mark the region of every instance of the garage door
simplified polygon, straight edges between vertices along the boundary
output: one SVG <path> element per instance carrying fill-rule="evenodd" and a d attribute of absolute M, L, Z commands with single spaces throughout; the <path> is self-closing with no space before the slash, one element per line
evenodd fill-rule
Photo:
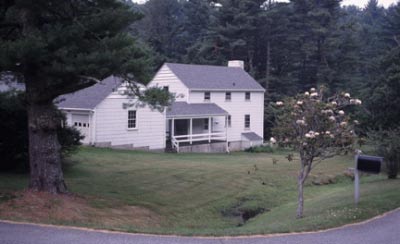
<path fill-rule="evenodd" d="M 85 137 L 81 142 L 85 144 L 89 144 L 90 140 L 90 130 L 89 115 L 73 114 L 72 115 L 72 125 L 80 131 L 82 135 L 86 136 Z"/>

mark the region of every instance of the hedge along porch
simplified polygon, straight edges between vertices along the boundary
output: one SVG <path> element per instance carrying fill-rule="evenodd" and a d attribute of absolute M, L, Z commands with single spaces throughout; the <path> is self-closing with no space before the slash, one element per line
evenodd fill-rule
<path fill-rule="evenodd" d="M 214 152 L 229 151 L 227 139 L 228 112 L 213 103 L 201 104 L 189 104 L 185 102 L 174 102 L 167 111 L 167 145 L 169 145 L 178 152 Z M 221 125 L 220 121 L 226 122 Z"/>

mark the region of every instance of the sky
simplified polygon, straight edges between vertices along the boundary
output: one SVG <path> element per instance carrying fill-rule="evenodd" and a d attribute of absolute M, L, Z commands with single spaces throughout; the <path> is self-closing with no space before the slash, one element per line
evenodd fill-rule
<path fill-rule="evenodd" d="M 368 1 L 369 0 L 343 0 L 342 3 L 342 5 L 356 5 L 362 8 L 363 7 L 365 6 Z M 378 0 L 379 4 L 385 6 L 383 7 L 387 7 L 394 3 L 398 2 L 398 0 Z M 147 0 L 132 0 L 133 2 L 137 2 L 142 3 L 146 1 Z M 286 1 L 284 0 L 277 0 L 280 1 Z"/>

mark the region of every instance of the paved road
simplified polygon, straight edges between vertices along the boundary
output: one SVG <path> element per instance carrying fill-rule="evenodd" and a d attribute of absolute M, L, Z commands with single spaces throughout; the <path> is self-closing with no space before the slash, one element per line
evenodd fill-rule
<path fill-rule="evenodd" d="M 25 224 L 15 224 L 0 222 L 0 243 L 3 244 L 104 244 L 186 244 L 190 243 L 197 244 L 298 244 L 350 244 L 354 243 L 359 244 L 400 244 L 400 209 L 383 217 L 375 219 L 366 223 L 359 224 L 317 233 L 295 234 L 288 235 L 227 238 L 198 238 L 184 237 L 132 234 L 110 233 L 99 231 L 91 231 L 81 230 L 63 227 L 48 227 Z"/>

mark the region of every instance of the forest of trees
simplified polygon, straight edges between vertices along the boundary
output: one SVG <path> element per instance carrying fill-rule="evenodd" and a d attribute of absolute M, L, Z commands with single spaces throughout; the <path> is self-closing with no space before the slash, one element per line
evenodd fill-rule
<path fill-rule="evenodd" d="M 268 103 L 320 85 L 326 86 L 331 93 L 346 90 L 364 101 L 364 108 L 360 115 L 363 129 L 388 129 L 396 127 L 400 116 L 400 2 L 385 9 L 379 5 L 377 0 L 372 0 L 362 9 L 355 6 L 341 7 L 340 0 L 292 0 L 288 2 L 278 2 L 271 0 L 150 0 L 143 4 L 132 4 L 133 9 L 142 13 L 144 17 L 130 28 L 130 32 L 139 39 L 151 54 L 155 71 L 164 61 L 185 63 L 225 65 L 228 60 L 238 59 L 245 61 L 247 71 L 266 88 L 266 136 L 269 136 L 272 117 L 268 111 Z"/>

